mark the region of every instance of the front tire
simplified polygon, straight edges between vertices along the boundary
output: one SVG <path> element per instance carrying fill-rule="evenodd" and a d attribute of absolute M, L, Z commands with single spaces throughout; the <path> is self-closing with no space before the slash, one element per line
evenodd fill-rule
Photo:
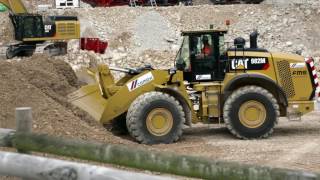
<path fill-rule="evenodd" d="M 224 105 L 224 120 L 226 125 L 230 132 L 239 138 L 244 139 L 250 139 L 265 138 L 273 133 L 273 129 L 277 122 L 279 115 L 279 106 L 276 100 L 272 94 L 265 89 L 257 86 L 244 86 L 234 91 L 228 98 Z"/>
<path fill-rule="evenodd" d="M 126 122 L 128 130 L 131 136 L 135 138 L 139 142 L 145 144 L 158 144 L 163 143 L 168 144 L 177 141 L 181 137 L 183 124 L 185 123 L 185 115 L 182 107 L 178 101 L 173 97 L 165 93 L 159 92 L 151 92 L 140 95 L 132 104 L 129 109 L 127 114 L 127 118 Z"/>

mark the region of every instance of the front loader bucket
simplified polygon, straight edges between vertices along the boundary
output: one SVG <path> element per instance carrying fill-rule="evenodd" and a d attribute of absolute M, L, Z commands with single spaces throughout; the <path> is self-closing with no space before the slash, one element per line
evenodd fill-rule
<path fill-rule="evenodd" d="M 98 84 L 93 84 L 95 85 L 90 85 L 84 86 L 78 90 L 68 95 L 68 100 L 69 102 L 90 114 L 93 118 L 100 122 L 102 117 L 102 115 L 105 110 L 107 104 L 107 100 L 103 98 L 99 87 Z"/>

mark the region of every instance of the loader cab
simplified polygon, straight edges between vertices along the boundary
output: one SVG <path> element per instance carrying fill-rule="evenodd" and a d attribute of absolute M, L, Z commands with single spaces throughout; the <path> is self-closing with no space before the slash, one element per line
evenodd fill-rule
<path fill-rule="evenodd" d="M 184 79 L 189 82 L 215 81 L 221 81 L 224 79 L 225 71 L 225 62 L 223 56 L 226 52 L 224 40 L 224 34 L 228 31 L 220 30 L 208 30 L 206 31 L 194 31 L 182 32 L 183 40 L 182 45 L 178 54 L 176 58 L 176 65 L 177 69 L 184 72 Z"/>

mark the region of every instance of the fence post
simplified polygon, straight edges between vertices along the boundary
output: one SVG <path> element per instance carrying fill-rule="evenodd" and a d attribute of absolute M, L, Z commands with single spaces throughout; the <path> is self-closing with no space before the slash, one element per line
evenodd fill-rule
<path fill-rule="evenodd" d="M 16 129 L 17 133 L 31 133 L 32 129 L 32 109 L 29 107 L 18 107 L 20 108 L 16 108 L 15 112 L 16 120 Z M 19 153 L 23 153 L 27 154 L 30 153 L 22 150 L 21 150 L 17 149 Z"/>
<path fill-rule="evenodd" d="M 16 129 L 17 133 L 31 133 L 32 129 L 32 111 L 31 107 L 18 107 L 20 108 L 16 108 L 15 114 L 16 118 Z M 20 153 L 26 154 L 30 154 L 30 152 L 18 149 L 16 150 Z M 31 179 L 23 178 L 20 180 L 29 180 Z"/>

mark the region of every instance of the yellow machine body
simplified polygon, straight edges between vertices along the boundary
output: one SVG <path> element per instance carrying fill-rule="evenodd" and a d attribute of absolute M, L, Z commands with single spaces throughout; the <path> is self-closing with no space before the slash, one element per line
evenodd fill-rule
<path fill-rule="evenodd" d="M 25 42 L 29 42 L 33 41 L 37 42 L 42 41 L 52 41 L 63 40 L 80 39 L 80 22 L 77 20 L 64 20 L 60 21 L 56 21 L 55 24 L 56 30 L 54 36 L 31 38 L 23 38 L 24 43 Z"/>
<path fill-rule="evenodd" d="M 169 143 L 175 141 L 177 137 L 167 142 L 168 137 L 164 136 L 161 142 L 157 136 L 151 136 L 152 141 L 140 138 L 147 136 L 134 135 L 142 132 L 136 130 L 139 126 L 132 128 L 135 124 L 131 125 L 132 121 L 144 121 L 143 110 L 140 114 L 141 118 L 135 117 L 133 110 L 139 110 L 139 106 L 150 107 L 144 103 L 143 95 L 149 94 L 144 98 L 152 104 L 152 100 L 148 99 L 149 95 L 159 96 L 149 92 L 160 92 L 171 96 L 182 106 L 185 119 L 184 123 L 188 125 L 199 122 L 212 123 L 225 123 L 231 132 L 238 137 L 246 139 L 267 137 L 271 133 L 278 117 L 285 117 L 294 114 L 299 117 L 314 110 L 315 94 L 317 88 L 309 65 L 302 56 L 291 54 L 270 52 L 263 49 L 254 48 L 243 50 L 229 49 L 212 58 L 220 57 L 226 60 L 219 62 L 213 60 L 215 66 L 211 66 L 211 60 L 198 61 L 189 49 L 192 37 L 197 37 L 204 34 L 213 34 L 212 38 L 220 38 L 225 31 L 208 31 L 187 32 L 184 42 L 176 60 L 176 68 L 165 70 L 157 70 L 150 68 L 143 68 L 132 72 L 128 71 L 123 78 L 115 82 L 108 66 L 100 64 L 97 68 L 88 70 L 97 83 L 83 87 L 69 96 L 70 102 L 91 114 L 99 122 L 107 124 L 130 111 L 127 117 L 127 124 L 129 131 L 140 143 Z M 165 111 L 158 108 L 154 112 L 159 112 L 156 119 L 166 118 L 175 119 L 171 116 L 167 116 Z M 141 126 L 149 126 L 151 121 L 147 116 L 146 123 Z M 213 67 L 213 71 L 221 74 L 214 74 L 208 67 Z M 154 131 L 157 126 L 147 130 Z M 133 105 L 138 107 L 132 107 L 133 102 L 137 102 Z M 166 124 L 172 125 L 172 121 Z M 168 99 L 164 94 L 164 99 Z"/>
<path fill-rule="evenodd" d="M 81 87 L 79 90 L 69 95 L 70 101 L 75 105 L 83 109 L 91 115 L 98 121 L 102 123 L 110 123 L 111 120 L 126 112 L 133 101 L 141 94 L 152 91 L 167 91 L 179 93 L 183 101 L 187 102 L 189 107 L 191 108 L 191 103 L 188 99 L 188 95 L 185 87 L 182 83 L 179 87 L 167 84 L 170 78 L 167 70 L 153 70 L 149 71 L 147 70 L 137 75 L 127 75 L 115 83 L 113 77 L 107 65 L 101 65 L 96 69 L 90 69 L 90 74 L 95 78 L 98 83 Z M 178 72 L 173 76 L 172 82 L 183 82 L 183 72 Z M 147 82 L 140 82 L 144 77 L 148 77 Z M 134 83 L 138 83 L 135 86 Z"/>
<path fill-rule="evenodd" d="M 193 118 L 193 123 L 208 119 L 208 117 L 214 117 L 218 118 L 222 115 L 223 95 L 230 82 L 235 81 L 241 76 L 248 77 L 247 81 L 238 84 L 237 86 L 250 85 L 260 85 L 268 89 L 276 95 L 279 93 L 268 84 L 260 84 L 260 82 L 252 81 L 250 77 L 258 76 L 266 79 L 278 85 L 283 89 L 288 101 L 288 106 L 296 110 L 302 115 L 314 110 L 314 98 L 310 99 L 314 88 L 309 76 L 307 66 L 304 61 L 303 57 L 296 55 L 280 53 L 265 53 L 255 53 L 249 52 L 244 54 L 245 56 L 268 57 L 269 65 L 268 69 L 262 70 L 245 71 L 242 69 L 237 69 L 225 74 L 225 79 L 221 82 L 208 82 L 194 83 L 194 90 L 201 93 L 201 104 L 199 112 L 191 111 L 199 118 Z M 115 83 L 107 65 L 101 65 L 94 72 L 94 77 L 98 84 L 88 85 L 83 87 L 69 96 L 72 103 L 88 112 L 97 120 L 103 123 L 108 123 L 114 118 L 126 112 L 133 101 L 140 95 L 147 92 L 165 89 L 173 89 L 183 97 L 185 102 L 188 102 L 189 107 L 193 107 L 184 85 L 177 86 L 167 84 L 170 77 L 167 70 L 156 70 L 146 71 L 136 75 L 127 75 Z M 128 84 L 149 73 L 152 74 L 153 80 L 133 91 L 129 91 Z M 183 82 L 183 72 L 177 70 L 177 74 L 174 75 L 173 82 Z M 298 67 L 293 67 L 293 64 L 300 64 L 305 64 Z M 285 109 L 281 116 L 285 116 L 288 114 Z M 233 52 L 229 52 L 229 56 L 234 56 Z M 239 57 L 243 56 L 242 53 Z"/>

